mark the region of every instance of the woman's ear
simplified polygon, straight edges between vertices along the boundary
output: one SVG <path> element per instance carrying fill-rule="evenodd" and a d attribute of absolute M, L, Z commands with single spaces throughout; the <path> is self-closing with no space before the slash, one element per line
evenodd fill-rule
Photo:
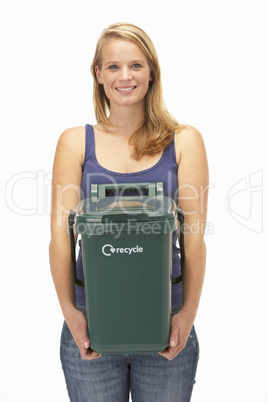
<path fill-rule="evenodd" d="M 95 67 L 95 71 L 96 77 L 99 83 L 99 84 L 103 84 L 103 82 L 100 71 L 99 67 L 96 65 Z"/>

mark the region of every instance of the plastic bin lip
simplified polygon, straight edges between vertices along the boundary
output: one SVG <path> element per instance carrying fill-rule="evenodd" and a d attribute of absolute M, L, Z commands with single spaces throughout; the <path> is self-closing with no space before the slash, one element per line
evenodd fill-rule
<path fill-rule="evenodd" d="M 149 204 L 141 201 L 116 199 L 110 201 L 108 205 L 107 203 L 103 202 L 108 200 L 101 200 L 97 203 L 96 208 L 98 212 L 105 211 L 110 211 L 108 212 L 114 211 L 121 212 L 125 210 L 138 211 L 142 210 L 143 212 L 146 211 L 154 211 L 156 205 L 151 203 Z"/>
<path fill-rule="evenodd" d="M 77 219 L 75 226 L 76 233 L 89 238 L 92 236 L 101 236 L 110 234 L 116 238 L 120 237 L 124 233 L 130 234 L 143 235 L 158 235 L 172 232 L 178 229 L 177 219 L 174 216 L 172 219 L 160 220 L 141 221 L 129 218 L 129 220 L 119 221 L 101 222 L 100 219 L 96 220 Z"/>
<path fill-rule="evenodd" d="M 159 201 L 153 197 L 131 197 L 130 199 L 127 197 L 110 197 L 94 202 L 89 198 L 85 199 L 80 202 L 76 211 L 76 221 L 87 223 L 94 222 L 102 222 L 107 217 L 118 216 L 120 221 L 127 221 L 132 218 L 132 219 L 146 221 L 165 220 L 174 218 L 176 215 L 176 206 L 175 202 L 172 198 L 164 196 Z"/>

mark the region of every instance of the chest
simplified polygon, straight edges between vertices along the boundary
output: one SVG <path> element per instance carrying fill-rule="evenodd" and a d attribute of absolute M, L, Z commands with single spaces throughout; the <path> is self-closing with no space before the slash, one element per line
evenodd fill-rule
<path fill-rule="evenodd" d="M 121 141 L 113 137 L 102 138 L 102 133 L 94 135 L 92 131 L 87 137 L 87 153 L 86 153 L 81 185 L 82 189 L 82 198 L 90 198 L 90 184 L 119 183 L 163 182 L 165 195 L 171 197 L 177 202 L 178 188 L 178 166 L 175 159 L 174 144 L 172 144 L 163 151 L 157 154 L 151 156 L 145 155 L 138 161 L 131 159 L 132 148 L 128 146 L 127 141 Z"/>
<path fill-rule="evenodd" d="M 98 163 L 104 168 L 114 172 L 121 173 L 130 173 L 142 171 L 150 168 L 154 166 L 162 157 L 163 151 L 159 153 L 152 155 L 145 155 L 138 161 L 133 159 L 131 156 L 133 148 L 125 141 L 120 141 L 120 139 L 116 139 L 108 136 L 101 136 L 95 135 L 95 155 Z"/>

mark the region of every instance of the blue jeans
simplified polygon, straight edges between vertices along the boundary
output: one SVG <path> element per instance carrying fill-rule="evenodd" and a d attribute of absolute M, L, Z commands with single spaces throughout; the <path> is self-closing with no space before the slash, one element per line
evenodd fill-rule
<path fill-rule="evenodd" d="M 61 338 L 61 360 L 69 396 L 71 402 L 128 402 L 130 391 L 133 402 L 186 402 L 190 401 L 194 383 L 199 355 L 199 346 L 194 327 L 192 329 L 186 346 L 174 359 L 170 361 L 156 353 L 132 354 L 103 354 L 100 358 L 90 361 L 81 359 L 79 350 L 70 332 L 66 322 L 64 322 Z M 79 309 L 85 312 L 85 306 L 78 306 Z M 179 311 L 179 308 L 173 308 L 173 314 Z"/>

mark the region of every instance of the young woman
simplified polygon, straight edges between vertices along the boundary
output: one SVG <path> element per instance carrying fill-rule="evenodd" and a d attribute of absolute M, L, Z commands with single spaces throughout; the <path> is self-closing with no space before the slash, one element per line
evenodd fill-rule
<path fill-rule="evenodd" d="M 104 30 L 98 42 L 91 69 L 94 81 L 94 102 L 97 125 L 71 128 L 63 132 L 58 141 L 53 168 L 53 182 L 50 255 L 51 270 L 58 297 L 65 320 L 61 340 L 61 360 L 70 400 L 79 402 L 88 401 L 128 401 L 130 389 L 133 402 L 146 401 L 160 402 L 190 401 L 196 373 L 199 352 L 198 342 L 193 324 L 197 313 L 204 276 L 206 252 L 204 238 L 207 208 L 208 169 L 205 149 L 201 133 L 192 126 L 179 124 L 167 111 L 163 103 L 159 62 L 152 42 L 143 30 L 131 24 L 117 23 Z M 159 353 L 133 354 L 98 354 L 91 349 L 87 329 L 84 288 L 75 288 L 67 221 L 69 210 L 75 209 L 80 199 L 90 197 L 90 183 L 158 182 L 163 181 L 165 195 L 173 198 L 185 213 L 185 263 L 183 275 L 183 284 L 172 286 L 172 315 L 169 348 Z M 180 269 L 179 249 L 176 244 L 177 236 L 174 231 L 172 268 L 174 276 L 178 276 Z M 78 276 L 83 277 L 81 251 L 77 261 Z"/>

